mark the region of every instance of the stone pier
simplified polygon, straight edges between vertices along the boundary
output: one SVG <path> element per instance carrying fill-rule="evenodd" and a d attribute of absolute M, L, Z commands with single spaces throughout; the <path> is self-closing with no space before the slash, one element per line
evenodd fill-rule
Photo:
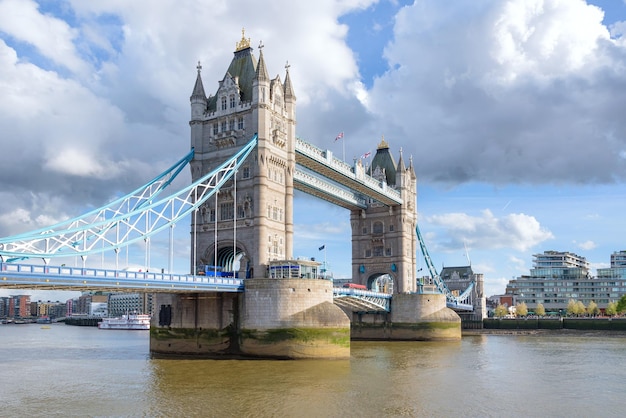
<path fill-rule="evenodd" d="M 245 293 L 160 294 L 156 295 L 158 314 L 153 317 L 150 339 L 150 352 L 156 356 L 184 356 L 198 358 L 234 358 L 238 357 L 292 359 L 345 359 L 350 357 L 350 320 L 342 310 L 333 304 L 332 284 L 329 280 L 311 279 L 252 279 L 245 282 Z"/>
<path fill-rule="evenodd" d="M 358 340 L 435 341 L 461 340 L 461 319 L 453 310 L 446 307 L 445 295 L 440 294 L 395 294 L 391 302 L 391 313 L 352 313 L 351 340 Z"/>

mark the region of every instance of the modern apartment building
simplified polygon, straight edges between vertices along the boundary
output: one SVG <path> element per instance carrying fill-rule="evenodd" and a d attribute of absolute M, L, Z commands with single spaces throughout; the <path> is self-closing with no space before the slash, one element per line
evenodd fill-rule
<path fill-rule="evenodd" d="M 515 304 L 524 302 L 532 311 L 540 302 L 547 311 L 565 311 L 570 300 L 580 301 L 587 306 L 592 301 L 596 303 L 600 309 L 604 309 L 609 302 L 619 300 L 626 292 L 626 251 L 615 252 L 611 257 L 611 267 L 598 269 L 596 278 L 591 276 L 588 261 L 584 257 L 568 252 L 546 251 L 542 254 L 535 254 L 533 262 L 534 268 L 530 270 L 530 275 L 526 275 L 510 281 L 506 288 L 506 296 L 511 296 Z"/>

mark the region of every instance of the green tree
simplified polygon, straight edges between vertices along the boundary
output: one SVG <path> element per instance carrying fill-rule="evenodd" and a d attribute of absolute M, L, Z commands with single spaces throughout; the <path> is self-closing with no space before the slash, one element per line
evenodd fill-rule
<path fill-rule="evenodd" d="M 587 312 L 592 316 L 597 316 L 600 312 L 600 310 L 598 306 L 594 301 L 590 301 L 587 307 Z"/>
<path fill-rule="evenodd" d="M 605 310 L 605 314 L 608 316 L 615 316 L 617 313 L 617 303 L 612 301 L 610 301 L 607 305 L 606 309 Z"/>
<path fill-rule="evenodd" d="M 528 313 L 528 309 L 526 304 L 524 303 L 526 302 L 521 302 L 516 304 L 516 315 L 519 316 L 526 316 Z"/>
<path fill-rule="evenodd" d="M 617 303 L 616 310 L 617 308 L 617 313 L 621 314 L 625 312 L 626 310 L 626 295 L 623 295 Z"/>
<path fill-rule="evenodd" d="M 539 303 L 538 303 L 535 310 L 535 314 L 540 317 L 545 316 L 545 308 L 543 304 Z"/>
<path fill-rule="evenodd" d="M 501 318 L 506 316 L 508 312 L 507 308 L 504 305 L 500 304 L 496 307 L 496 308 L 494 313 L 496 317 Z"/>
<path fill-rule="evenodd" d="M 576 314 L 577 316 L 584 315 L 586 312 L 586 308 L 582 301 L 577 301 L 576 304 Z"/>

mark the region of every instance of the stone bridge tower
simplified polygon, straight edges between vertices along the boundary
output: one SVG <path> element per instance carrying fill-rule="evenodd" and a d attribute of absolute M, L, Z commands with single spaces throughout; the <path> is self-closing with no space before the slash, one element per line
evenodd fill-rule
<path fill-rule="evenodd" d="M 236 175 L 236 188 L 233 179 L 223 187 L 217 196 L 209 199 L 191 220 L 192 269 L 202 265 L 217 265 L 228 271 L 238 270 L 240 277 L 265 277 L 269 261 L 291 259 L 293 251 L 293 175 L 295 164 L 296 101 L 287 66 L 284 83 L 278 76 L 270 80 L 263 55 L 263 46 L 259 45 L 259 60 L 254 57 L 250 42 L 242 32 L 242 38 L 236 45 L 233 58 L 214 95 L 206 96 L 201 76 L 201 67 L 199 62 L 197 77 L 191 98 L 191 146 L 196 151 L 190 167 L 193 181 L 211 171 L 230 157 L 258 132 L 258 145 Z"/>
<path fill-rule="evenodd" d="M 401 150 L 397 164 L 389 150 L 389 145 L 383 138 L 378 146 L 376 154 L 367 170 L 368 174 L 400 192 L 403 204 L 398 206 L 388 206 L 369 200 L 367 210 L 351 210 L 352 246 L 352 274 L 353 282 L 363 284 L 374 290 L 397 293 L 408 293 L 416 291 L 416 252 L 418 248 L 415 230 L 417 219 L 416 198 L 417 200 L 416 179 L 412 158 L 408 168 L 405 164 Z"/>

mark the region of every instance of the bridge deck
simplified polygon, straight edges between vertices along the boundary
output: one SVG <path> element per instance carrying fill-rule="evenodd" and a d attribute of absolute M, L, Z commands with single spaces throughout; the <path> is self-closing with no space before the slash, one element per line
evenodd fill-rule
<path fill-rule="evenodd" d="M 168 292 L 172 293 L 197 292 L 243 292 L 243 280 L 235 278 L 214 277 L 146 272 L 135 272 L 89 268 L 67 267 L 0 263 L 0 288 L 28 289 L 41 290 L 72 290 L 79 291 L 94 290 L 116 292 Z"/>

